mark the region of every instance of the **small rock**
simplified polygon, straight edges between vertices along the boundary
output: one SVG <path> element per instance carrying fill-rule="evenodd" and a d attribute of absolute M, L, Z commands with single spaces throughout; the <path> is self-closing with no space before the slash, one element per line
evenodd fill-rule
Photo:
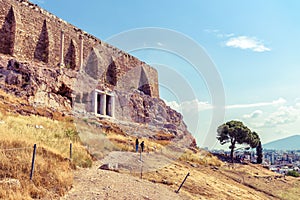
<path fill-rule="evenodd" d="M 35 128 L 38 129 L 42 129 L 45 128 L 41 125 L 35 125 Z"/>
<path fill-rule="evenodd" d="M 192 163 L 190 165 L 195 168 L 198 168 L 200 166 L 198 164 Z"/>
<path fill-rule="evenodd" d="M 163 178 L 162 183 L 168 185 L 172 185 L 172 183 L 165 179 L 164 180 Z"/>
<path fill-rule="evenodd" d="M 6 178 L 7 179 L 0 180 L 0 185 L 8 185 L 10 187 L 21 188 L 21 184 L 19 180 L 18 179 Z"/>
<path fill-rule="evenodd" d="M 110 168 L 109 164 L 105 164 L 101 165 L 98 169 L 107 170 L 111 169 Z"/>
<path fill-rule="evenodd" d="M 107 170 L 118 172 L 119 171 L 118 168 L 118 163 L 117 163 L 114 165 L 113 165 L 109 163 L 108 164 L 104 164 L 99 167 L 98 169 Z"/>

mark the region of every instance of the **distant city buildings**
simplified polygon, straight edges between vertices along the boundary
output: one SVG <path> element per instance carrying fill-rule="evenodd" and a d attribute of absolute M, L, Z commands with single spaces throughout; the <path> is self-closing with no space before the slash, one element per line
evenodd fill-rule
<path fill-rule="evenodd" d="M 288 171 L 292 171 L 292 170 L 300 172 L 299 167 L 300 169 L 300 150 L 287 151 L 277 150 L 264 150 L 264 158 L 263 162 L 264 166 L 268 167 L 270 170 L 278 173 L 283 174 L 287 173 Z"/>
<path fill-rule="evenodd" d="M 265 150 L 264 148 L 263 153 L 263 160 L 262 165 L 272 171 L 277 172 L 275 173 L 285 174 L 289 171 L 293 171 L 292 170 L 300 172 L 300 150 L 289 150 L 291 151 L 285 150 L 287 151 L 279 150 Z M 235 161 L 243 163 L 248 162 L 256 163 L 257 156 L 255 150 L 252 150 L 248 151 L 235 151 L 234 153 L 234 157 Z M 212 150 L 211 152 L 214 154 L 222 155 L 229 158 L 230 156 L 230 151 L 218 150 Z"/>

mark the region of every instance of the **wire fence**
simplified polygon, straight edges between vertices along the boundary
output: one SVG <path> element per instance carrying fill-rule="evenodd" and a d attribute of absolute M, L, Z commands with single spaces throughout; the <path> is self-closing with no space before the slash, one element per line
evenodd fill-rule
<path fill-rule="evenodd" d="M 31 149 L 32 150 L 33 148 L 31 163 L 31 168 L 29 176 L 30 180 L 32 180 L 34 173 L 35 161 L 37 150 L 37 146 L 35 143 L 33 146 L 29 147 L 25 147 L 9 148 L 4 148 L 0 149 L 0 152 L 5 154 L 5 152 L 18 151 Z M 72 143 L 70 143 L 69 146 L 69 158 L 68 158 L 71 163 L 72 160 L 72 156 L 73 150 Z M 1 161 L 0 163 L 0 171 L 1 169 Z M 42 146 L 41 148 L 43 148 Z"/>
<path fill-rule="evenodd" d="M 0 149 L 0 151 L 10 151 L 19 150 L 28 149 L 32 149 L 32 147 L 20 147 L 18 148 L 10 148 Z"/>

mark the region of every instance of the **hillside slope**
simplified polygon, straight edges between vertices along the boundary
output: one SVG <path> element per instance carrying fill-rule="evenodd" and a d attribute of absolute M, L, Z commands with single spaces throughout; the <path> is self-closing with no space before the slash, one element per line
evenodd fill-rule
<path fill-rule="evenodd" d="M 23 154 L 1 151 L 0 180 L 0 194 L 2 199 L 19 199 L 44 198 L 59 199 L 73 184 L 73 189 L 63 198 L 68 199 L 82 199 L 88 186 L 90 192 L 85 194 L 92 198 L 96 198 L 104 193 L 106 199 L 129 199 L 133 196 L 142 199 L 159 199 L 168 197 L 184 199 L 297 199 L 299 195 L 299 179 L 289 177 L 283 178 L 259 166 L 251 165 L 242 165 L 236 164 L 232 166 L 222 162 L 207 152 L 195 148 L 185 149 L 179 147 L 172 134 L 161 131 L 149 126 L 139 126 L 142 137 L 146 144 L 146 152 L 143 157 L 143 180 L 140 180 L 138 154 L 134 153 L 134 142 L 137 135 L 130 135 L 135 129 L 136 124 L 96 119 L 82 119 L 74 125 L 74 118 L 65 116 L 61 113 L 47 108 L 35 107 L 28 103 L 26 97 L 18 96 L 17 93 L 12 94 L 0 89 L 0 145 L 1 149 L 13 149 L 21 147 L 29 147 L 28 151 Z M 91 169 L 80 169 L 74 171 L 74 181 L 71 174 L 73 165 L 87 167 L 92 165 L 91 157 L 86 150 L 95 158 L 99 159 L 103 163 L 117 163 L 119 167 L 119 173 L 99 170 L 100 162 L 95 162 Z M 38 156 L 36 166 L 34 184 L 29 184 L 28 175 L 30 168 L 31 150 L 34 143 L 38 144 Z M 174 193 L 189 171 L 190 175 L 180 191 L 180 195 Z M 71 166 L 69 160 L 69 142 L 73 142 L 73 154 Z M 80 124 L 84 124 L 81 128 L 87 129 L 92 135 L 80 135 Z M 17 188 L 10 186 L 12 182 L 17 183 Z M 13 92 L 18 90 L 11 87 Z M 2 85 L 4 90 L 6 85 Z M 47 155 L 47 159 L 42 156 Z"/>
<path fill-rule="evenodd" d="M 255 199 L 263 199 L 267 200 L 272 199 L 282 199 L 297 200 L 300 194 L 299 188 L 300 184 L 299 180 L 291 177 L 284 178 L 265 169 L 260 166 L 235 164 L 234 166 L 224 165 L 219 167 L 207 165 L 198 165 L 189 161 L 174 161 L 157 170 L 149 172 L 143 172 L 141 180 L 141 172 L 131 172 L 129 166 L 132 165 L 140 166 L 142 164 L 139 160 L 139 155 L 135 153 L 129 154 L 125 152 L 112 152 L 109 156 L 95 163 L 93 167 L 89 169 L 80 169 L 74 172 L 74 177 L 75 183 L 71 191 L 65 196 L 62 199 L 115 199 L 190 199 L 198 200 L 203 199 L 246 199 L 250 200 Z M 143 155 L 143 165 L 147 165 L 147 168 L 155 168 L 160 161 L 164 162 L 161 154 L 157 155 L 153 153 Z M 102 170 L 98 168 L 104 163 L 111 162 L 115 162 L 120 159 L 119 167 L 113 171 Z M 189 171 L 189 176 L 178 194 L 175 193 L 184 178 Z M 148 158 L 153 161 L 158 155 L 159 161 L 155 162 L 147 162 Z M 127 160 L 127 166 L 123 166 L 122 161 Z"/>
<path fill-rule="evenodd" d="M 84 193 L 92 198 L 96 198 L 103 194 L 110 196 L 105 199 L 124 199 L 134 195 L 141 199 L 157 199 L 156 194 L 162 197 L 175 195 L 174 200 L 178 195 L 174 193 L 189 171 L 190 175 L 180 191 L 180 198 L 199 199 L 297 199 L 300 194 L 300 180 L 292 177 L 282 177 L 265 169 L 258 165 L 224 164 L 206 151 L 195 149 L 187 149 L 176 153 L 169 136 L 162 133 L 156 133 L 152 139 L 144 137 L 147 152 L 143 154 L 143 182 L 140 178 L 140 169 L 139 154 L 134 153 L 134 137 L 127 135 L 116 123 L 100 120 L 91 122 L 94 126 L 89 128 L 96 134 L 79 142 L 73 123 L 73 119 L 59 115 L 53 115 L 59 120 L 53 120 L 33 115 L 27 116 L 20 115 L 15 108 L 22 106 L 30 111 L 30 107 L 21 99 L 0 91 L 0 112 L 1 130 L 0 139 L 1 149 L 24 147 L 29 147 L 26 156 L 15 155 L 19 158 L 12 162 L 10 160 L 14 154 L 1 153 L 0 177 L 1 187 L 6 189 L 0 191 L 1 197 L 5 199 L 17 199 L 23 195 L 23 199 L 38 197 L 49 197 L 56 199 L 65 194 L 72 184 L 73 189 L 63 199 L 82 199 Z M 31 150 L 34 143 L 50 152 L 41 155 L 57 155 L 53 157 L 49 156 L 47 161 L 38 158 L 35 177 L 44 178 L 36 180 L 38 184 L 33 187 L 28 184 L 28 173 L 30 169 Z M 73 163 L 80 166 L 88 166 L 92 164 L 90 158 L 86 153 L 86 147 L 92 155 L 101 161 L 93 162 L 93 167 L 89 169 L 80 168 L 74 171 L 74 179 L 70 176 L 72 164 L 68 169 L 69 141 L 73 141 Z M 113 165 L 118 164 L 118 172 L 108 172 L 97 169 L 100 165 L 109 163 Z M 17 189 L 8 185 L 3 186 L 6 177 L 21 183 L 21 187 Z M 59 190 L 52 189 L 55 182 L 44 181 L 48 179 L 62 181 Z M 51 174 L 65 175 L 63 179 L 53 179 Z M 23 166 L 27 166 L 26 171 L 21 168 L 16 171 L 16 166 Z M 125 184 L 129 184 L 128 189 L 124 191 Z M 57 164 L 57 156 L 62 164 Z M 12 145 L 6 147 L 7 141 Z M 4 165 L 4 160 L 9 161 Z M 99 138 L 106 138 L 100 141 Z M 51 169 L 56 171 L 51 173 Z M 89 192 L 85 192 L 87 187 Z M 156 147 L 155 149 L 147 147 Z"/>
<path fill-rule="evenodd" d="M 274 141 L 268 143 L 263 145 L 263 148 L 266 149 L 283 150 L 300 150 L 300 135 L 295 135 L 285 138 Z"/>
<path fill-rule="evenodd" d="M 75 181 L 74 186 L 67 195 L 62 198 L 62 200 L 73 199 L 71 200 L 92 199 L 154 199 L 177 200 L 187 200 L 190 198 L 183 194 L 177 194 L 173 191 L 166 185 L 158 184 L 132 176 L 127 174 L 123 174 L 111 171 L 97 169 L 101 164 L 101 162 L 96 162 L 92 168 L 88 169 L 80 169 L 74 172 L 74 177 Z"/>

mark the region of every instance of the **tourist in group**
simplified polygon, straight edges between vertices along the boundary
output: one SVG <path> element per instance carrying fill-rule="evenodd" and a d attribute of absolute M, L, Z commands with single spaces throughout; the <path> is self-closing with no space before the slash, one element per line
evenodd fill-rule
<path fill-rule="evenodd" d="M 141 147 L 141 152 L 145 151 L 144 150 L 144 141 L 142 141 L 140 145 Z"/>
<path fill-rule="evenodd" d="M 138 138 L 137 137 L 135 144 L 135 148 L 136 152 L 138 152 L 139 144 Z"/>

